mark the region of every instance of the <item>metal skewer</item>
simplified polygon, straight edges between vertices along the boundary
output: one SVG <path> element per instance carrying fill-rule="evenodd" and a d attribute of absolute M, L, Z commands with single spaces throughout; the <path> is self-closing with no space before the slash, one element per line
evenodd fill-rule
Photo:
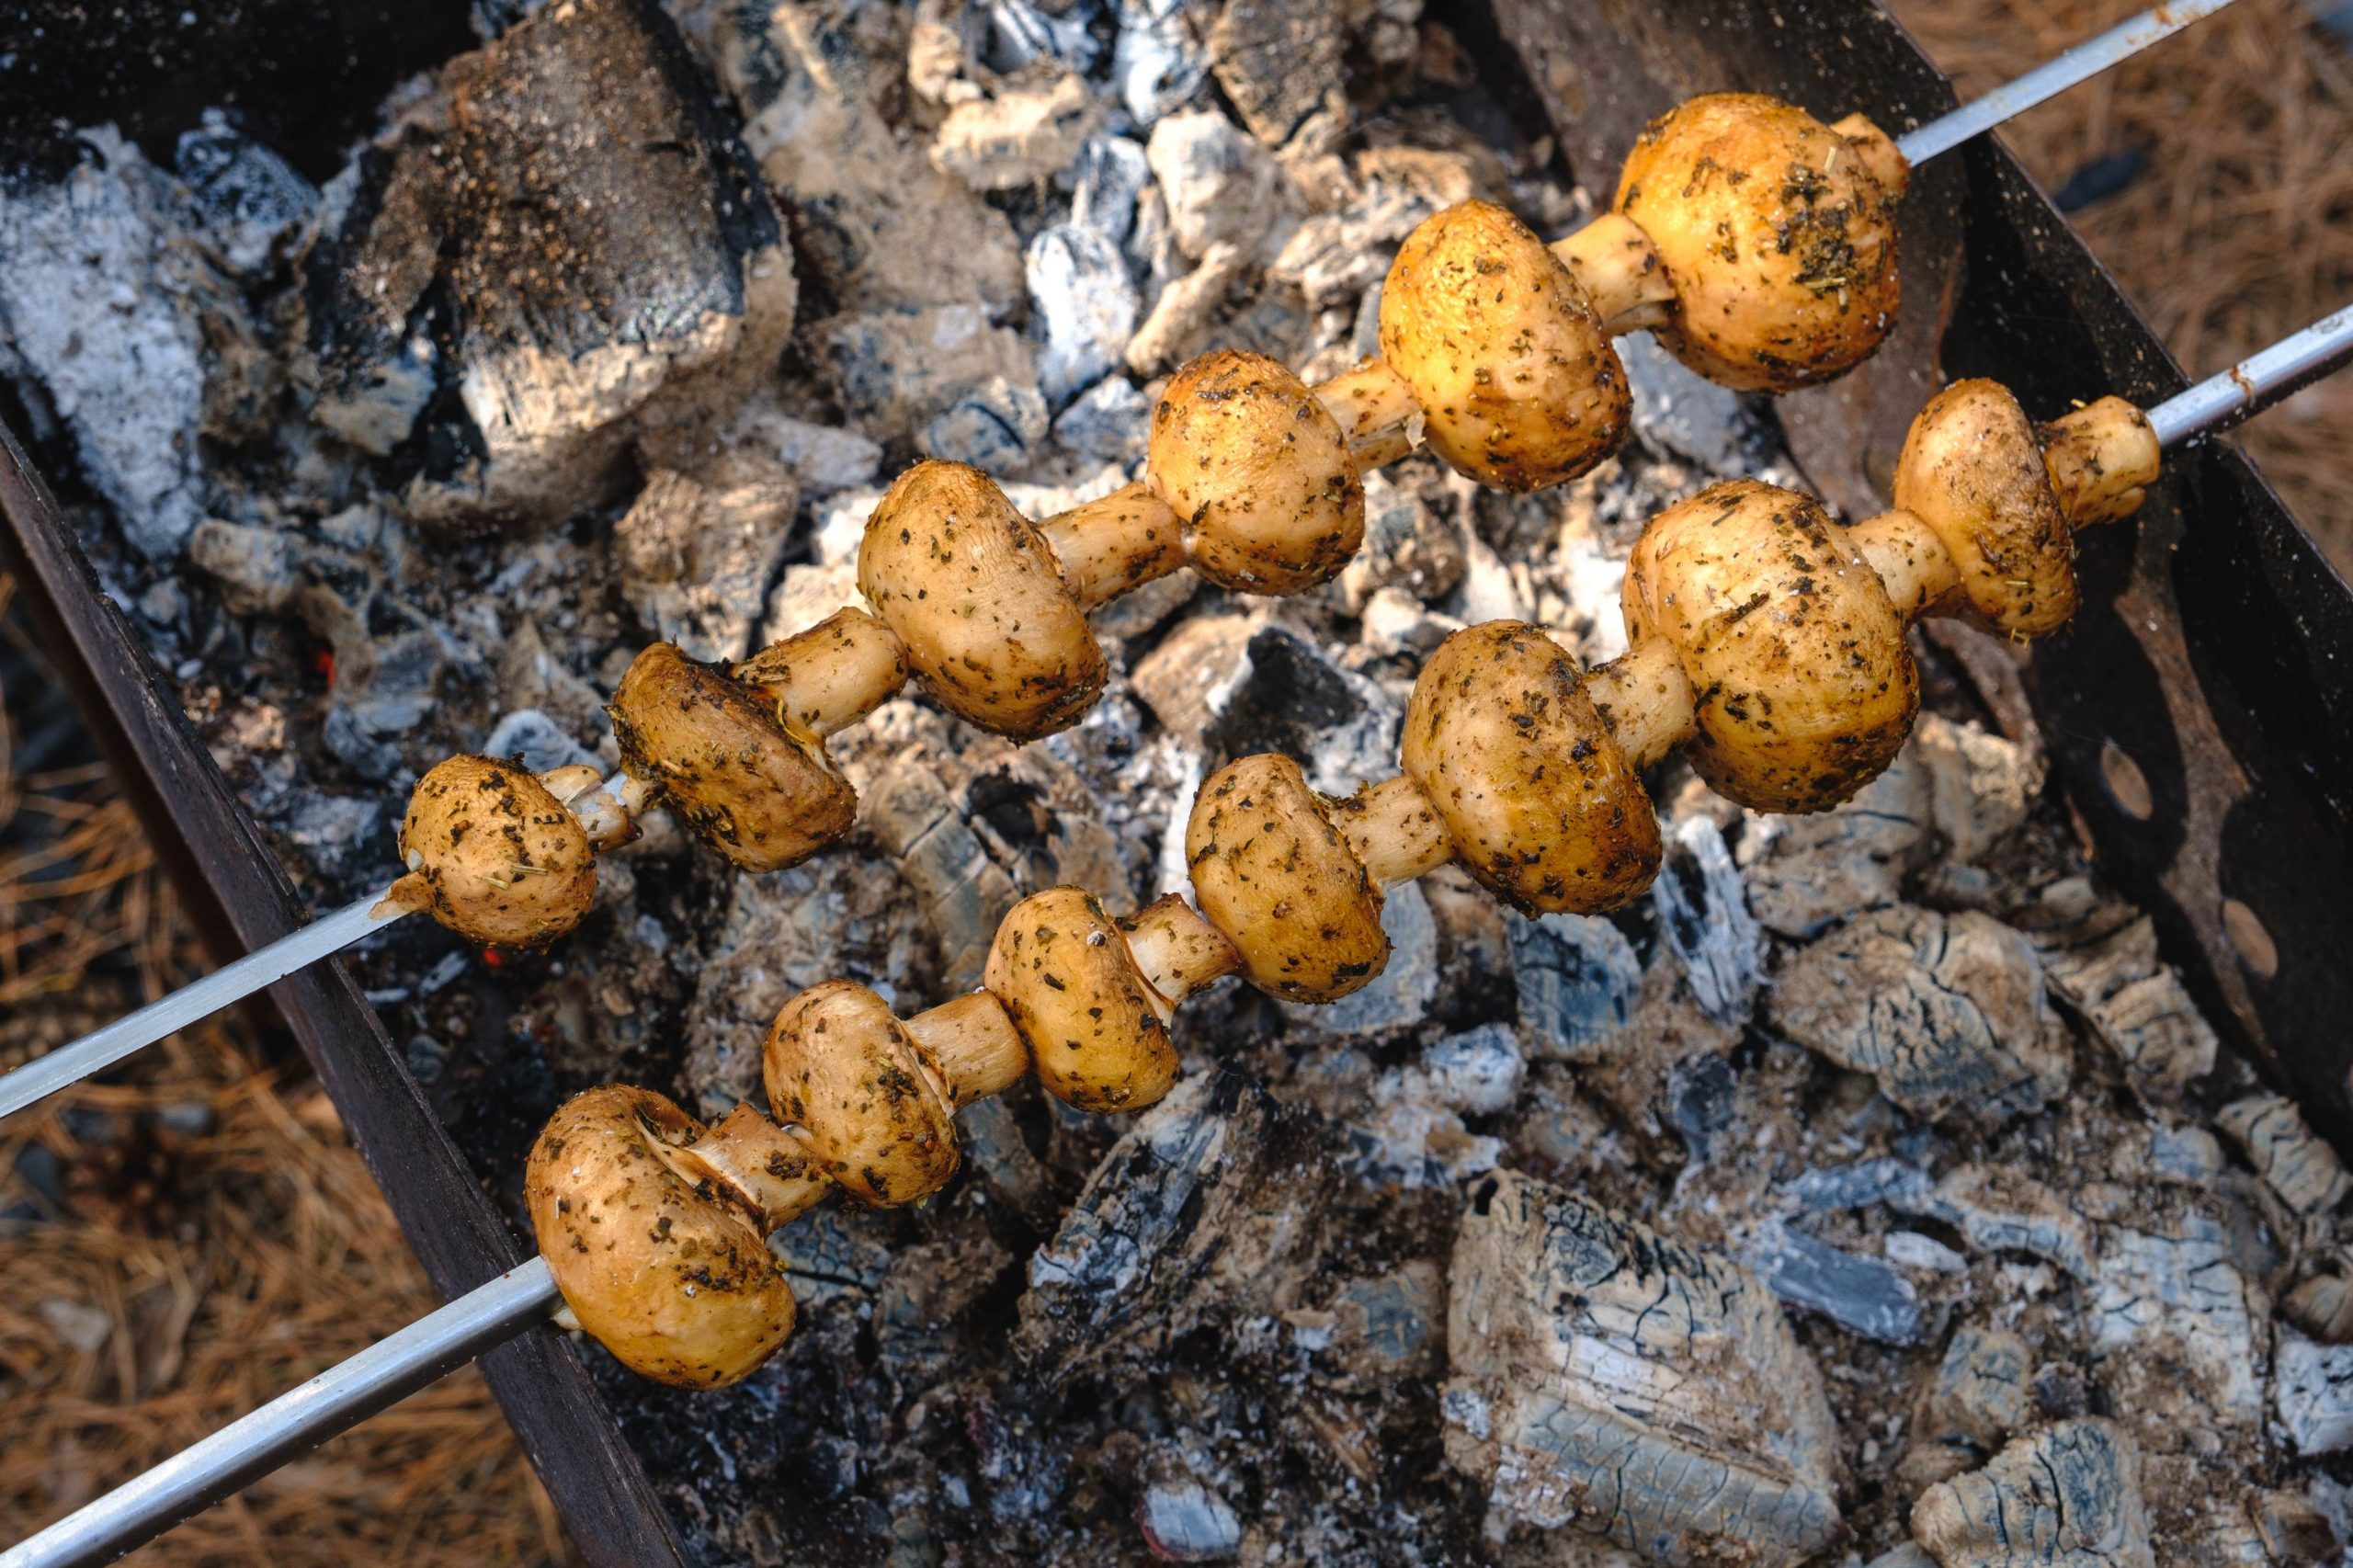
<path fill-rule="evenodd" d="M 389 889 L 372 893 L 0 1078 L 0 1118 L 5 1118 L 63 1088 L 356 941 L 409 912 L 385 902 Z"/>
<path fill-rule="evenodd" d="M 2182 0 L 2158 6 L 2059 54 L 2051 61 L 1977 99 L 1895 139 L 1907 163 L 1916 165 L 2038 105 L 2226 6 L 2233 0 Z"/>
<path fill-rule="evenodd" d="M 290 1391 L 1 1554 L 0 1568 L 55 1568 L 108 1562 L 549 1316 L 561 1300 L 545 1258 L 535 1256 Z"/>
<path fill-rule="evenodd" d="M 562 1300 L 543 1259 L 536 1256 L 303 1384 L 0 1555 L 0 1568 L 59 1568 L 108 1561 L 554 1312 Z M 2226 427 L 2277 403 L 2309 381 L 2353 361 L 2353 306 L 2328 316 L 2147 412 L 2162 445 L 2173 446 Z"/>

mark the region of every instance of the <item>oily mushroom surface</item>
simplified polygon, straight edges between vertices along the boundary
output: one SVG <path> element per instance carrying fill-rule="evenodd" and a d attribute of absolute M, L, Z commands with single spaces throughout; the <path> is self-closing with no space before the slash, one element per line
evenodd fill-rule
<path fill-rule="evenodd" d="M 595 851 L 582 824 L 529 770 L 512 761 L 462 754 L 440 762 L 417 783 L 403 824 L 399 845 L 409 871 L 399 892 L 420 897 L 434 918 L 476 945 L 522 948 L 540 946 L 570 931 L 593 905 L 596 890 Z"/>
<path fill-rule="evenodd" d="M 665 1152 L 695 1142 L 706 1129 L 664 1096 L 627 1085 L 592 1088 L 558 1109 L 534 1144 L 527 1165 L 524 1199 L 542 1253 L 579 1324 L 634 1372 L 674 1387 L 711 1388 L 736 1381 L 761 1365 L 791 1335 L 797 1312 L 782 1264 L 767 1250 L 759 1229 L 744 1210 L 711 1194 L 668 1164 Z"/>
<path fill-rule="evenodd" d="M 1187 858 L 1201 913 L 1240 952 L 1245 977 L 1260 989 L 1286 1000 L 1331 1002 L 1362 988 L 1386 964 L 1390 945 L 1381 925 L 1381 892 L 1332 823 L 1296 760 L 1267 753 L 1227 764 L 1202 785 L 1188 822 Z"/>
<path fill-rule="evenodd" d="M 2045 636 L 2071 620 L 2078 603 L 2073 532 L 2050 481 L 2035 430 L 2012 394 L 1996 381 L 1970 378 L 1938 392 L 1912 424 L 1900 455 L 1893 485 L 1895 505 L 1925 521 L 1952 556 L 1972 610 L 1995 630 L 2025 637 Z"/>
<path fill-rule="evenodd" d="M 1893 325 L 1899 302 L 1895 211 L 1898 196 L 1874 171 L 1882 137 L 1849 138 L 1789 104 L 1760 95 L 1733 93 L 1694 97 L 1650 123 L 1624 162 L 1614 206 L 1648 233 L 1676 289 L 1672 321 L 1656 333 L 1662 344 L 1699 374 L 1740 390 L 1789 391 L 1841 375 L 1871 353 Z"/>
<path fill-rule="evenodd" d="M 860 546 L 858 585 L 873 610 L 904 642 L 908 664 L 934 700 L 972 722 L 1020 742 L 1066 729 L 1086 711 L 1108 677 L 1106 660 L 1045 537 L 1015 508 L 987 474 L 969 466 L 933 460 L 918 463 L 899 477 L 874 509 Z"/>
<path fill-rule="evenodd" d="M 1586 692 L 1576 663 L 1561 646 L 1532 626 L 1499 620 L 1457 631 L 1433 653 L 1415 685 L 1404 722 L 1402 763 L 1438 812 L 1461 864 L 1499 896 L 1526 911 L 1596 913 L 1621 905 L 1654 876 L 1662 850 L 1657 819 L 1639 778 Z"/>
<path fill-rule="evenodd" d="M 1613 344 L 1576 279 L 1534 233 L 1501 206 L 1472 199 L 1432 215 L 1409 235 L 1391 266 L 1381 300 L 1380 335 L 1384 361 L 1410 384 L 1424 415 L 1426 440 L 1454 468 L 1483 484 L 1526 492 L 1584 473 L 1618 447 L 1631 418 L 1631 393 Z"/>
<path fill-rule="evenodd" d="M 821 744 L 789 734 L 768 705 L 719 667 L 692 660 L 670 643 L 655 643 L 633 660 L 608 708 L 625 770 L 656 788 L 698 837 L 736 866 L 755 872 L 794 865 L 847 831 L 855 816 L 855 792 L 833 767 Z"/>
<path fill-rule="evenodd" d="M 1900 618 L 1879 578 L 1818 503 L 1801 494 L 1750 480 L 1714 486 L 1654 516 L 1629 557 L 1623 607 L 1630 642 L 1663 636 L 1676 652 L 1696 696 L 1696 732 L 1688 755 L 1695 768 L 1718 793 L 1752 809 L 1786 812 L 1820 812 L 1844 800 L 1886 767 L 1904 742 L 1918 705 L 1917 678 Z"/>
<path fill-rule="evenodd" d="M 829 981 L 802 991 L 785 1005 L 772 1025 L 764 1048 L 764 1077 L 771 1107 L 778 1119 L 801 1129 L 821 1170 L 854 1197 L 881 1207 L 910 1202 L 937 1191 L 956 1172 L 960 1159 L 950 1101 L 938 1068 L 877 993 L 849 981 Z"/>
<path fill-rule="evenodd" d="M 1142 1109 L 1162 1098 L 1174 1084 L 1179 1063 L 1159 1000 L 1139 971 L 1124 936 L 1094 896 L 1083 889 L 1063 886 L 1026 898 L 1001 921 L 986 961 L 984 984 L 1009 1014 L 1026 1042 L 1041 1082 L 1051 1094 L 1083 1110 L 1098 1113 Z"/>
<path fill-rule="evenodd" d="M 1243 592 L 1297 593 L 1331 578 L 1354 556 L 1364 538 L 1363 484 L 1345 434 L 1329 410 L 1292 372 L 1262 354 L 1220 350 L 1191 360 L 1171 378 L 1154 413 L 1148 456 L 1150 480 L 1184 529 L 1189 563 L 1213 583 Z"/>

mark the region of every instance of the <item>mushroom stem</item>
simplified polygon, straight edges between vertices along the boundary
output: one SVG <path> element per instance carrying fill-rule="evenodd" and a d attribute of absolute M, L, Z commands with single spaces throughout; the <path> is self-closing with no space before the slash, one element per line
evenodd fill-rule
<path fill-rule="evenodd" d="M 1313 390 L 1341 427 L 1360 472 L 1367 472 L 1404 459 L 1418 444 L 1421 409 L 1409 384 L 1382 360 L 1374 358 Z"/>
<path fill-rule="evenodd" d="M 813 1207 L 832 1189 L 833 1182 L 814 1171 L 802 1141 L 748 1103 L 740 1105 L 693 1143 L 676 1146 L 656 1139 L 649 1142 L 659 1156 L 685 1178 L 699 1183 L 706 1180 L 749 1213 L 764 1233 L 781 1227 Z"/>
<path fill-rule="evenodd" d="M 1608 333 L 1613 335 L 1667 324 L 1673 318 L 1675 290 L 1654 244 L 1640 226 L 1619 212 L 1603 214 L 1549 247 L 1579 282 Z"/>
<path fill-rule="evenodd" d="M 1427 795 L 1415 779 L 1403 774 L 1362 788 L 1353 797 L 1336 802 L 1331 815 L 1344 840 L 1375 881 L 1386 886 L 1420 878 L 1452 858 L 1452 844 Z"/>
<path fill-rule="evenodd" d="M 1673 645 L 1665 636 L 1639 640 L 1624 653 L 1592 669 L 1586 675 L 1586 690 L 1613 731 L 1622 751 L 1637 768 L 1659 760 L 1693 733 L 1697 698 Z"/>
<path fill-rule="evenodd" d="M 847 606 L 812 627 L 774 642 L 734 667 L 733 676 L 774 707 L 779 722 L 788 732 L 822 739 L 861 721 L 898 691 L 908 676 L 905 645 L 889 627 L 864 609 Z"/>
<path fill-rule="evenodd" d="M 1008 1088 L 1029 1070 L 1029 1055 L 1018 1032 L 997 998 L 985 989 L 969 993 L 904 1020 L 904 1030 L 930 1053 L 947 1083 L 952 1106 L 958 1109 Z"/>
<path fill-rule="evenodd" d="M 2122 518 L 2139 509 L 2146 486 L 2159 475 L 2163 450 L 2146 415 L 2139 407 L 2121 398 L 2109 395 L 2037 428 L 2045 468 L 2064 516 L 2077 528 Z"/>
<path fill-rule="evenodd" d="M 1849 528 L 1847 537 L 1881 582 L 1892 602 L 1907 621 L 1918 619 L 1949 600 L 1961 587 L 1959 568 L 1948 549 L 1925 521 L 1898 508 L 1869 518 Z"/>
<path fill-rule="evenodd" d="M 1239 968 L 1240 958 L 1233 944 L 1179 894 L 1170 893 L 1120 923 L 1137 970 L 1172 1009 L 1192 994 Z"/>
<path fill-rule="evenodd" d="M 1063 579 L 1084 609 L 1091 609 L 1186 564 L 1182 532 L 1174 511 L 1142 481 L 1136 481 L 1100 498 L 1044 519 L 1036 526 L 1052 548 Z"/>

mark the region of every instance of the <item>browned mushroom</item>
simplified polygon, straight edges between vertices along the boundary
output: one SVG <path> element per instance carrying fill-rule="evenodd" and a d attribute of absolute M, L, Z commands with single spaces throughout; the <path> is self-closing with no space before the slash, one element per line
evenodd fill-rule
<path fill-rule="evenodd" d="M 594 904 L 596 885 L 595 850 L 582 824 L 530 771 L 513 762 L 463 754 L 440 762 L 417 783 L 402 826 L 399 844 L 408 872 L 395 888 L 394 898 L 413 902 L 470 941 L 482 945 L 526 948 L 542 945 L 570 931 Z"/>

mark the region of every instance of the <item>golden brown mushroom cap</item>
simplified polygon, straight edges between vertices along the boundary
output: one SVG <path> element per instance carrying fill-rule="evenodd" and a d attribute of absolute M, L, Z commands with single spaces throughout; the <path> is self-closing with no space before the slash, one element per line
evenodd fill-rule
<path fill-rule="evenodd" d="M 1171 378 L 1154 413 L 1148 456 L 1149 481 L 1181 522 L 1190 564 L 1215 584 L 1240 591 L 1281 594 L 1299 592 L 1332 578 L 1352 558 L 1363 540 L 1364 500 L 1361 478 L 1337 420 L 1295 375 L 1273 359 L 1253 353 L 1218 350 L 1189 361 Z"/>
<path fill-rule="evenodd" d="M 1386 965 L 1390 944 L 1381 926 L 1382 892 L 1333 824 L 1296 760 L 1272 754 L 1238 758 L 1204 781 L 1188 819 L 1186 853 L 1201 913 L 1239 951 L 1245 978 L 1265 992 L 1289 1000 L 1312 1003 L 1335 1001 L 1361 988 Z"/>
<path fill-rule="evenodd" d="M 1722 384 L 1745 390 L 1787 391 L 1836 377 L 1869 357 L 1893 325 L 1899 304 L 1895 193 L 1883 185 L 1858 143 L 1789 104 L 1755 94 L 1714 94 L 1689 99 L 1649 124 L 1624 163 L 1615 207 L 1649 234 L 1675 286 L 1674 321 L 1656 335 L 1688 367 Z"/>
<path fill-rule="evenodd" d="M 873 610 L 906 644 L 908 662 L 933 699 L 972 722 L 1019 741 L 1040 738 L 1074 723 L 1094 701 L 1108 676 L 1107 662 L 1048 542 L 985 473 L 966 465 L 932 460 L 903 472 L 878 505 L 862 539 L 858 586 Z"/>
<path fill-rule="evenodd" d="M 1816 502 L 1799 494 L 1750 480 L 1714 486 L 1654 516 L 1631 554 L 1624 585 L 1624 610 L 1630 641 L 1663 636 L 1676 652 L 1697 699 L 1697 733 L 1689 756 L 1696 769 L 1720 794 L 1756 810 L 1790 812 L 1824 810 L 1849 796 L 1893 760 L 1917 709 L 1917 681 L 1900 618 L 1877 575 Z"/>
<path fill-rule="evenodd" d="M 849 981 L 828 981 L 799 993 L 780 1009 L 765 1044 L 764 1075 L 772 1110 L 778 1119 L 801 1129 L 822 1172 L 852 1195 L 872 1205 L 890 1206 L 914 1201 L 937 1191 L 954 1174 L 960 1161 L 951 1104 L 938 1068 L 877 993 Z"/>
<path fill-rule="evenodd" d="M 1584 473 L 1619 447 L 1631 417 L 1631 395 L 1619 358 L 1583 290 L 1560 260 L 1510 212 L 1491 203 L 1472 199 L 1427 218 L 1405 239 L 1388 274 L 1381 301 L 1380 335 L 1384 360 L 1414 389 L 1430 447 L 1459 471 L 1486 485 L 1524 492 Z"/>
<path fill-rule="evenodd" d="M 411 874 L 403 883 L 423 892 L 434 918 L 469 940 L 485 946 L 536 947 L 569 932 L 595 903 L 596 854 L 581 824 L 529 770 L 514 762 L 462 754 L 441 761 L 420 780 L 411 798 L 400 835 L 401 851 Z"/>
<path fill-rule="evenodd" d="M 1081 1109 L 1099 1113 L 1142 1109 L 1164 1096 L 1175 1081 L 1179 1058 L 1169 1040 L 1163 1003 L 1141 974 L 1122 934 L 1091 893 L 1064 886 L 1025 898 L 1001 921 L 987 960 L 984 984 L 1004 1006 L 1026 1042 L 1041 1083 L 1051 1094 Z"/>
<path fill-rule="evenodd" d="M 2078 605 L 2073 532 L 2052 486 L 2032 426 L 2009 391 L 1988 380 L 1963 380 L 1939 392 L 1915 419 L 1899 457 L 1893 488 L 1895 505 L 1927 523 L 1954 559 L 1970 606 L 1994 629 L 2027 637 L 2040 637 L 2066 624 Z"/>
<path fill-rule="evenodd" d="M 1642 782 L 1590 698 L 1574 660 L 1551 638 L 1523 623 L 1498 620 L 1457 631 L 1430 656 L 1415 686 L 1404 725 L 1403 767 L 1433 802 L 1464 867 L 1501 897 L 1524 910 L 1593 914 L 1620 906 L 1649 883 L 1662 852 L 1657 821 Z"/>
<path fill-rule="evenodd" d="M 657 788 L 696 835 L 738 867 L 756 872 L 793 865 L 848 831 L 855 816 L 856 793 L 833 767 L 821 744 L 787 733 L 769 706 L 719 667 L 690 660 L 672 644 L 656 642 L 633 660 L 608 709 L 625 767 L 631 776 Z"/>
<path fill-rule="evenodd" d="M 528 1160 L 524 1198 L 543 1255 L 579 1324 L 632 1371 L 675 1387 L 709 1388 L 737 1381 L 763 1363 L 790 1336 L 795 1323 L 795 1302 L 783 1271 L 750 1216 L 674 1169 L 664 1154 L 699 1139 L 706 1130 L 667 1098 L 642 1088 L 608 1086 L 590 1090 L 563 1105 L 543 1130 Z"/>

